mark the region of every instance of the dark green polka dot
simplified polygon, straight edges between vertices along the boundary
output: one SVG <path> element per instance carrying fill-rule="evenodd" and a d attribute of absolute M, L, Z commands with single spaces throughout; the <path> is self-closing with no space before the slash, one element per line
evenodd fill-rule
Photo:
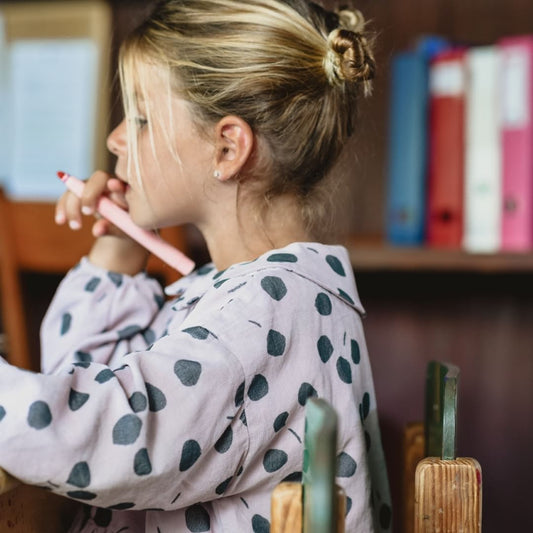
<path fill-rule="evenodd" d="M 261 399 L 267 395 L 269 390 L 268 383 L 265 377 L 259 374 L 253 378 L 248 391 L 248 397 L 253 401 L 257 401 Z"/>
<path fill-rule="evenodd" d="M 263 460 L 263 464 L 264 468 L 267 472 L 272 473 L 282 468 L 286 463 L 288 459 L 288 455 L 284 451 L 277 449 L 269 449 L 265 454 Z"/>
<path fill-rule="evenodd" d="M 277 253 L 269 256 L 267 259 L 268 262 L 277 262 L 296 263 L 298 260 L 297 256 L 287 253 Z"/>
<path fill-rule="evenodd" d="M 338 290 L 339 294 L 344 300 L 353 305 L 355 303 L 351 296 L 341 289 L 339 288 Z"/>
<path fill-rule="evenodd" d="M 6 413 L 5 408 L 2 406 L 0 406 L 0 421 L 5 417 Z"/>
<path fill-rule="evenodd" d="M 85 286 L 84 290 L 87 292 L 94 292 L 102 280 L 98 277 L 93 277 Z"/>
<path fill-rule="evenodd" d="M 277 301 L 280 301 L 287 294 L 287 289 L 282 279 L 278 277 L 272 276 L 267 276 L 261 280 L 261 286 L 266 293 L 272 298 Z"/>
<path fill-rule="evenodd" d="M 107 275 L 108 277 L 111 281 L 116 287 L 120 287 L 122 285 L 123 279 L 123 274 L 116 272 L 108 272 Z"/>
<path fill-rule="evenodd" d="M 231 426 L 228 426 L 222 435 L 215 444 L 215 449 L 217 452 L 222 454 L 227 452 L 230 448 L 232 443 L 233 437 L 233 432 Z"/>
<path fill-rule="evenodd" d="M 270 524 L 268 520 L 260 515 L 257 514 L 252 517 L 252 525 L 253 533 L 270 533 Z"/>
<path fill-rule="evenodd" d="M 116 377 L 113 371 L 109 369 L 104 369 L 97 374 L 94 379 L 97 382 L 101 384 L 105 383 L 110 380 Z"/>
<path fill-rule="evenodd" d="M 139 436 L 142 425 L 141 419 L 135 415 L 129 414 L 119 419 L 119 420 L 115 425 L 112 432 L 113 443 L 119 445 L 126 445 L 134 443 Z"/>
<path fill-rule="evenodd" d="M 325 335 L 322 335 L 317 342 L 317 347 L 320 358 L 325 364 L 330 358 L 334 350 L 333 346 L 329 338 Z"/>
<path fill-rule="evenodd" d="M 213 280 L 215 280 L 219 278 L 225 273 L 227 269 L 225 269 L 223 270 L 218 272 L 213 276 Z"/>
<path fill-rule="evenodd" d="M 91 492 L 85 491 L 70 491 L 66 493 L 69 497 L 80 500 L 89 501 L 95 499 L 97 495 Z"/>
<path fill-rule="evenodd" d="M 362 402 L 359 406 L 360 417 L 362 422 L 366 419 L 369 413 L 370 407 L 370 396 L 367 392 L 363 395 L 363 399 Z"/>
<path fill-rule="evenodd" d="M 243 404 L 244 400 L 245 386 L 245 382 L 242 382 L 239 386 L 236 392 L 235 399 L 235 406 L 238 407 Z"/>
<path fill-rule="evenodd" d="M 154 343 L 156 339 L 156 335 L 152 329 L 148 329 L 144 331 L 143 331 L 142 335 L 147 345 L 150 345 Z"/>
<path fill-rule="evenodd" d="M 64 313 L 62 316 L 60 332 L 61 335 L 65 335 L 69 330 L 71 326 L 72 319 L 72 315 L 69 313 Z"/>
<path fill-rule="evenodd" d="M 198 276 L 203 276 L 207 274 L 213 270 L 215 268 L 211 265 L 207 264 L 199 268 L 196 272 Z"/>
<path fill-rule="evenodd" d="M 111 523 L 112 517 L 112 511 L 107 509 L 99 508 L 95 508 L 94 520 L 95 524 L 100 527 L 107 527 Z"/>
<path fill-rule="evenodd" d="M 336 366 L 338 374 L 340 378 L 343 382 L 348 384 L 352 383 L 352 374 L 350 364 L 345 358 L 339 356 Z"/>
<path fill-rule="evenodd" d="M 351 477 L 356 473 L 357 464 L 355 460 L 351 456 L 344 452 L 341 452 L 337 458 L 337 468 L 336 477 Z"/>
<path fill-rule="evenodd" d="M 283 479 L 282 481 L 287 482 L 301 482 L 302 480 L 302 472 L 300 471 L 295 471 L 297 472 L 293 472 L 284 478 Z"/>
<path fill-rule="evenodd" d="M 284 353 L 286 345 L 286 340 L 284 335 L 277 331 L 271 329 L 267 336 L 267 353 L 272 356 L 280 356 Z"/>
<path fill-rule="evenodd" d="M 154 294 L 154 301 L 155 301 L 158 308 L 158 309 L 162 309 L 162 306 L 163 308 L 165 302 L 165 298 L 163 295 L 159 294 Z"/>
<path fill-rule="evenodd" d="M 353 500 L 350 497 L 346 497 L 346 516 L 347 516 L 351 509 L 353 504 Z"/>
<path fill-rule="evenodd" d="M 174 371 L 176 375 L 179 379 L 183 385 L 190 387 L 196 385 L 200 377 L 202 369 L 201 364 L 197 362 L 188 360 L 180 360 L 176 362 L 174 367 Z"/>
<path fill-rule="evenodd" d="M 233 476 L 230 477 L 218 485 L 215 490 L 216 494 L 221 495 L 225 492 L 228 486 L 232 480 L 233 478 Z"/>
<path fill-rule="evenodd" d="M 185 513 L 185 519 L 188 530 L 192 533 L 201 533 L 206 532 L 210 530 L 210 518 L 209 514 L 203 506 L 199 504 L 188 507 Z"/>
<path fill-rule="evenodd" d="M 379 513 L 379 518 L 380 524 L 383 529 L 387 529 L 390 527 L 391 523 L 392 515 L 392 511 L 390 506 L 384 503 L 383 503 L 380 508 Z"/>
<path fill-rule="evenodd" d="M 323 293 L 319 293 L 316 298 L 315 302 L 315 306 L 320 315 L 329 316 L 332 311 L 332 306 L 331 301 L 327 294 Z"/>
<path fill-rule="evenodd" d="M 67 480 L 67 484 L 73 485 L 80 488 L 85 488 L 89 486 L 91 481 L 90 469 L 86 462 L 78 462 L 72 469 Z"/>
<path fill-rule="evenodd" d="M 360 348 L 358 342 L 352 338 L 351 343 L 351 357 L 354 364 L 359 364 L 360 362 Z"/>
<path fill-rule="evenodd" d="M 119 339 L 121 340 L 130 339 L 132 338 L 139 333 L 143 331 L 142 330 L 141 326 L 137 325 L 131 325 L 118 331 Z"/>
<path fill-rule="evenodd" d="M 52 415 L 48 404 L 42 401 L 37 401 L 31 404 L 28 412 L 27 421 L 30 427 L 40 430 L 49 426 L 52 421 Z"/>
<path fill-rule="evenodd" d="M 214 286 L 217 290 L 219 288 L 229 280 L 227 279 L 223 279 L 218 281 L 214 284 Z"/>
<path fill-rule="evenodd" d="M 306 403 L 308 398 L 313 396 L 314 397 L 318 396 L 317 392 L 311 384 L 304 382 L 300 387 L 298 393 L 298 401 L 301 406 L 304 406 Z"/>
<path fill-rule="evenodd" d="M 147 475 L 151 473 L 152 468 L 147 449 L 142 447 L 135 455 L 134 460 L 134 471 L 136 475 L 141 476 Z"/>
<path fill-rule="evenodd" d="M 91 363 L 89 362 L 77 362 L 73 363 L 73 366 L 84 368 L 86 369 L 90 367 Z"/>
<path fill-rule="evenodd" d="M 122 510 L 132 509 L 131 508 L 135 507 L 135 503 L 127 502 L 122 502 L 124 503 L 120 503 L 107 507 L 110 509 L 117 510 L 121 511 Z"/>
<path fill-rule="evenodd" d="M 244 425 L 247 426 L 247 422 L 246 415 L 245 411 L 243 411 L 240 416 L 239 418 Z"/>
<path fill-rule="evenodd" d="M 276 418 L 273 425 L 275 433 L 276 432 L 277 432 L 283 428 L 284 427 L 289 416 L 289 412 L 284 412 L 279 415 Z"/>
<path fill-rule="evenodd" d="M 92 362 L 93 359 L 91 354 L 86 352 L 80 351 L 76 351 L 74 357 L 77 362 Z"/>
<path fill-rule="evenodd" d="M 129 403 L 132 409 L 135 413 L 144 411 L 147 407 L 148 403 L 146 396 L 142 393 L 136 390 L 129 399 Z"/>
<path fill-rule="evenodd" d="M 200 446 L 198 442 L 194 440 L 189 440 L 184 443 L 182 450 L 179 468 L 182 472 L 187 470 L 192 467 L 201 455 L 201 450 Z"/>
<path fill-rule="evenodd" d="M 341 262 L 338 258 L 332 255 L 327 255 L 326 260 L 329 265 L 332 269 L 332 270 L 341 276 L 345 277 L 346 275 L 345 271 Z"/>
<path fill-rule="evenodd" d="M 87 402 L 89 398 L 89 394 L 76 391 L 73 389 L 71 389 L 69 395 L 69 407 L 73 412 L 79 409 Z"/>
<path fill-rule="evenodd" d="M 149 409 L 150 411 L 155 412 L 159 411 L 165 408 L 167 402 L 166 398 L 164 394 L 160 389 L 149 383 L 145 383 L 147 394 L 148 395 Z"/>
<path fill-rule="evenodd" d="M 201 340 L 204 340 L 208 338 L 210 332 L 206 328 L 199 326 L 193 326 L 195 327 L 190 327 L 182 330 L 183 332 L 188 334 L 192 336 L 193 338 Z"/>

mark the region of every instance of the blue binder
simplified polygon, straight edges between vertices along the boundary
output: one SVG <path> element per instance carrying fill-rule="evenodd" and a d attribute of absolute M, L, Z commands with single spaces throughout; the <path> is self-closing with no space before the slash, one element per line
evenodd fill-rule
<path fill-rule="evenodd" d="M 421 245 L 425 239 L 426 195 L 428 130 L 427 118 L 429 62 L 433 55 L 447 46 L 447 42 L 439 38 L 426 37 L 421 39 L 413 50 L 396 53 L 392 58 L 391 73 L 388 150 L 386 228 L 387 240 L 393 245 Z"/>

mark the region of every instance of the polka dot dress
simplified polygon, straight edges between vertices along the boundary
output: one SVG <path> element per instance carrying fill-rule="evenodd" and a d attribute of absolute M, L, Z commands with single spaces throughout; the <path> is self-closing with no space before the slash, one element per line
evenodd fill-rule
<path fill-rule="evenodd" d="M 324 397 L 339 413 L 337 481 L 347 492 L 346 531 L 390 531 L 391 511 L 372 377 L 362 326 L 362 309 L 345 248 L 298 242 L 280 250 L 272 251 L 252 262 L 237 264 L 219 273 L 209 264 L 167 288 L 166 299 L 157 283 L 143 274 L 131 277 L 101 270 L 85 259 L 63 279 L 42 324 L 42 375 L 25 372 L 0 361 L 0 466 L 23 480 L 86 503 L 70 531 L 89 532 L 240 532 L 265 533 L 270 530 L 270 493 L 280 481 L 301 479 L 305 406 L 308 397 Z"/>

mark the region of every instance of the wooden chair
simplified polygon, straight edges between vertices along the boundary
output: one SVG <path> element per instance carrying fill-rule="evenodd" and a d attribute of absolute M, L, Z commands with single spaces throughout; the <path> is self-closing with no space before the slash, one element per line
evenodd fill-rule
<path fill-rule="evenodd" d="M 282 482 L 274 490 L 272 494 L 271 519 L 271 533 L 344 533 L 346 502 L 344 491 L 335 484 L 337 431 L 337 415 L 333 408 L 323 399 L 309 398 L 306 405 L 306 415 L 302 482 Z"/>
<path fill-rule="evenodd" d="M 477 533 L 481 531 L 482 484 L 481 468 L 476 459 L 456 456 L 457 387 L 460 372 L 456 366 L 431 360 L 427 368 L 425 400 L 425 419 L 421 429 L 421 425 L 408 425 L 405 434 L 405 477 L 404 488 L 405 494 L 404 529 L 406 533 L 452 532 Z M 423 458 L 418 457 L 423 444 Z M 411 480 L 414 468 L 414 488 Z"/>
<path fill-rule="evenodd" d="M 29 369 L 38 370 L 38 362 L 31 359 L 28 338 L 28 318 L 24 308 L 23 291 L 20 275 L 23 271 L 56 274 L 63 274 L 77 262 L 88 251 L 93 240 L 90 221 L 86 220 L 81 231 L 72 231 L 67 227 L 56 225 L 54 221 L 54 204 L 39 202 L 11 202 L 0 189 L 0 280 L 1 316 L 8 342 L 8 359 L 12 364 Z M 156 275 L 165 283 L 170 283 L 180 276 L 156 257 L 151 257 L 147 270 Z M 161 231 L 161 236 L 182 250 L 186 250 L 184 235 L 180 228 L 169 228 Z"/>
<path fill-rule="evenodd" d="M 82 504 L 54 494 L 42 488 L 24 485 L 19 482 L 0 469 L 0 533 L 63 533 L 67 531 L 72 523 L 76 512 Z"/>

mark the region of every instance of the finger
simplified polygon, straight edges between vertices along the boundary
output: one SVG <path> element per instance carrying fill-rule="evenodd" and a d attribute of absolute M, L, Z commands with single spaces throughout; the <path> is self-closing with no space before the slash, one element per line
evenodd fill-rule
<path fill-rule="evenodd" d="M 65 193 L 62 204 L 63 213 L 66 221 L 68 221 L 69 227 L 73 230 L 77 230 L 82 227 L 81 206 L 81 200 L 72 193 Z"/>
<path fill-rule="evenodd" d="M 84 215 L 89 215 L 95 213 L 97 202 L 101 195 L 107 192 L 107 183 L 111 176 L 109 173 L 98 170 L 93 173 L 85 183 L 85 185 L 81 200 L 81 209 Z"/>
<path fill-rule="evenodd" d="M 102 218 L 98 218 L 94 223 L 92 227 L 92 233 L 94 237 L 100 237 L 106 235 L 110 233 L 110 228 L 111 224 L 106 219 Z"/>
<path fill-rule="evenodd" d="M 58 200 L 55 207 L 55 214 L 54 219 L 56 224 L 61 225 L 65 224 L 67 220 L 65 207 L 66 197 L 70 192 L 65 192 Z"/>
<path fill-rule="evenodd" d="M 109 198 L 122 208 L 127 210 L 128 206 L 127 202 L 125 198 L 125 194 L 127 186 L 128 185 L 118 178 L 110 178 L 107 183 L 107 187 L 109 192 Z"/>

